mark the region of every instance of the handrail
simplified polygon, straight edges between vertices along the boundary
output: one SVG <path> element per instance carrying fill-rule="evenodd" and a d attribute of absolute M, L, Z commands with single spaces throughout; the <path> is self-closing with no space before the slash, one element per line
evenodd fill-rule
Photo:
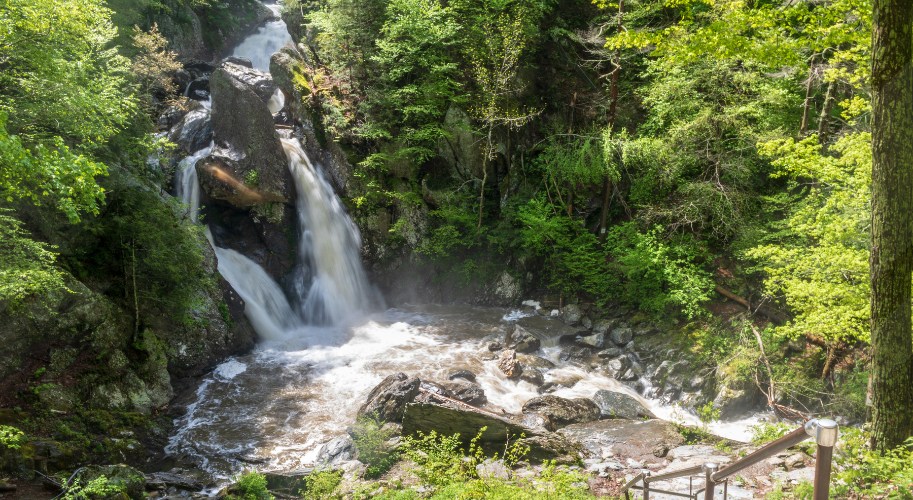
<path fill-rule="evenodd" d="M 729 477 L 809 438 L 814 437 L 818 446 L 816 462 L 813 500 L 824 500 L 828 498 L 833 449 L 838 437 L 838 424 L 831 419 L 813 419 L 808 421 L 801 427 L 762 447 L 750 454 L 721 469 L 714 462 L 653 476 L 647 471 L 632 478 L 623 489 L 627 499 L 629 490 L 642 490 L 645 499 L 649 498 L 650 483 L 683 477 L 703 475 L 705 479 L 705 486 L 693 494 L 674 494 L 696 500 L 702 492 L 705 500 L 713 500 L 715 486 L 724 483 L 724 499 L 728 492 L 726 487 Z M 643 481 L 643 486 L 636 486 L 638 481 Z M 670 494 L 672 492 L 664 491 L 662 493 Z M 660 490 L 652 489 L 659 494 Z"/>

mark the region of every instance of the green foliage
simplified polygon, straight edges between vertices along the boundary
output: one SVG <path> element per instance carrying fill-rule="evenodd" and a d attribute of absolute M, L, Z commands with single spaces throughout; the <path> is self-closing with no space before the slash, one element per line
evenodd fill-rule
<path fill-rule="evenodd" d="M 762 422 L 751 427 L 752 435 L 751 443 L 757 445 L 763 445 L 778 439 L 793 430 L 790 426 L 782 422 L 768 423 L 770 422 Z"/>
<path fill-rule="evenodd" d="M 20 448 L 25 439 L 25 435 L 22 431 L 15 427 L 6 425 L 0 425 L 0 446 L 8 450 L 16 450 Z"/>
<path fill-rule="evenodd" d="M 747 257 L 758 260 L 765 275 L 766 292 L 774 297 L 782 298 L 795 314 L 794 319 L 781 329 L 784 334 L 793 337 L 812 334 L 829 342 L 850 341 L 867 341 L 869 325 L 868 230 L 870 211 L 869 189 L 871 168 L 870 136 L 867 132 L 843 136 L 824 154 L 814 135 L 800 142 L 789 139 L 761 144 L 762 152 L 774 159 L 775 175 L 787 178 L 794 187 L 804 186 L 805 193 L 800 200 L 786 199 L 770 200 L 789 215 L 776 231 L 765 237 L 765 243 L 746 251 Z"/>
<path fill-rule="evenodd" d="M 856 428 L 842 428 L 834 458 L 836 470 L 833 493 L 839 497 L 874 498 L 891 498 L 906 499 L 913 498 L 913 469 L 910 465 L 913 461 L 913 438 L 908 439 L 904 445 L 881 454 L 870 450 L 868 446 L 869 436 Z"/>
<path fill-rule="evenodd" d="M 647 232 L 639 232 L 634 224 L 621 224 L 610 229 L 606 242 L 607 249 L 614 258 L 614 268 L 624 279 L 623 297 L 629 302 L 646 311 L 661 313 L 672 307 L 691 319 L 706 313 L 702 305 L 709 300 L 714 290 L 714 284 L 710 275 L 697 264 L 703 253 L 696 241 L 687 236 L 664 239 L 661 229 L 657 227 Z"/>
<path fill-rule="evenodd" d="M 698 417 L 702 423 L 707 424 L 720 419 L 721 412 L 719 408 L 714 405 L 713 401 L 709 401 L 696 409 Z"/>
<path fill-rule="evenodd" d="M 396 434 L 395 430 L 383 427 L 383 422 L 369 416 L 360 416 L 352 429 L 351 433 L 354 443 L 358 460 L 367 465 L 365 473 L 366 478 L 376 478 L 387 472 L 399 460 L 399 450 L 390 447 L 388 443 Z"/>
<path fill-rule="evenodd" d="M 267 481 L 264 475 L 255 471 L 248 471 L 235 478 L 235 483 L 232 489 L 235 492 L 229 496 L 240 500 L 273 500 L 274 496 L 270 494 L 267 488 Z"/>
<path fill-rule="evenodd" d="M 99 205 L 104 201 L 104 191 L 96 182 L 95 177 L 108 174 L 106 166 L 87 157 L 73 152 L 58 136 L 53 139 L 50 146 L 36 144 L 31 150 L 24 145 L 20 138 L 7 132 L 7 117 L 4 111 L 0 111 L 0 163 L 4 166 L 0 170 L 0 198 L 8 203 L 26 200 L 36 205 L 47 203 L 53 205 L 73 222 L 79 222 L 81 212 L 98 213 Z"/>
<path fill-rule="evenodd" d="M 7 0 L 0 10 L 0 62 L 4 69 L 0 74 L 0 110 L 9 116 L 9 130 L 30 144 L 43 143 L 59 148 L 59 140 L 86 151 L 96 149 L 125 126 L 136 111 L 136 101 L 130 89 L 130 62 L 109 45 L 117 33 L 110 19 L 111 13 L 101 0 Z"/>
<path fill-rule="evenodd" d="M 334 492 L 342 481 L 342 472 L 333 470 L 325 470 L 321 471 L 316 471 L 312 473 L 305 478 L 305 489 L 301 492 L 301 496 L 305 498 L 320 499 L 340 498 L 342 497 L 334 494 Z"/>
<path fill-rule="evenodd" d="M 166 95 L 174 93 L 178 90 L 171 76 L 183 66 L 177 59 L 177 53 L 167 50 L 167 39 L 159 32 L 157 24 L 153 24 L 149 31 L 145 32 L 137 26 L 133 27 L 132 43 L 137 51 L 132 63 L 132 71 L 147 95 L 155 94 Z"/>
<path fill-rule="evenodd" d="M 106 476 L 101 475 L 89 481 L 84 481 L 78 477 L 69 486 L 65 488 L 60 498 L 64 500 L 74 500 L 101 499 L 110 498 L 116 495 L 125 493 L 125 489 L 123 485 L 112 484 Z"/>
<path fill-rule="evenodd" d="M 47 245 L 31 239 L 17 219 L 0 212 L 0 301 L 15 306 L 30 297 L 67 289 L 64 282 L 64 274 L 55 266 L 56 256 Z"/>
<path fill-rule="evenodd" d="M 551 135 L 542 152 L 536 159 L 544 165 L 548 176 L 559 184 L 582 185 L 591 185 L 600 184 L 607 178 L 616 183 L 620 178 L 618 160 L 620 149 L 627 135 L 624 131 L 613 137 L 612 129 L 606 128 L 602 132 L 589 135 Z"/>

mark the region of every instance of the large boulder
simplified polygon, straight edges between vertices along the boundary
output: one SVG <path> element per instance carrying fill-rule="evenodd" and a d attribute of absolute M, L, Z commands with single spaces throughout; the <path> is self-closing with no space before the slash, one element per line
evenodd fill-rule
<path fill-rule="evenodd" d="M 402 373 L 397 373 L 387 377 L 370 392 L 365 403 L 359 410 L 359 415 L 385 422 L 401 422 L 406 405 L 414 401 L 419 392 L 421 381 L 415 377 L 410 377 Z"/>
<path fill-rule="evenodd" d="M 211 198 L 225 201 L 236 207 L 247 207 L 272 203 L 288 203 L 293 200 L 295 191 L 280 138 L 273 124 L 273 118 L 265 103 L 250 84 L 246 83 L 224 68 L 219 68 L 212 74 L 212 122 L 215 147 L 210 156 L 196 164 L 202 190 Z M 230 63 L 226 66 L 247 69 Z"/>
<path fill-rule="evenodd" d="M 645 418 L 651 419 L 656 418 L 655 415 L 635 398 L 627 394 L 606 390 L 599 390 L 594 395 L 593 400 L 599 408 L 601 413 L 601 418 L 620 418 L 634 420 Z"/>
<path fill-rule="evenodd" d="M 221 64 L 221 69 L 231 75 L 231 77 L 245 84 L 251 88 L 264 103 L 268 102 L 278 88 L 270 74 L 252 68 L 249 61 L 238 58 L 228 58 Z"/>
<path fill-rule="evenodd" d="M 526 354 L 536 352 L 541 346 L 541 340 L 521 326 L 517 324 L 513 331 L 506 336 L 505 340 L 505 344 L 508 348 L 520 353 Z"/>
<path fill-rule="evenodd" d="M 465 380 L 460 379 L 440 384 L 451 393 L 453 398 L 460 401 L 476 406 L 480 406 L 485 404 L 487 400 L 484 390 L 479 384 Z"/>
<path fill-rule="evenodd" d="M 546 395 L 532 398 L 523 405 L 522 410 L 523 414 L 534 413 L 546 417 L 553 427 L 562 427 L 570 424 L 588 422 L 599 419 L 601 414 L 599 407 L 591 400 L 582 398 L 568 399 L 552 395 Z"/>
<path fill-rule="evenodd" d="M 410 435 L 420 432 L 428 434 L 432 431 L 445 436 L 459 434 L 462 439 L 467 442 L 476 436 L 482 428 L 486 428 L 479 440 L 480 445 L 487 450 L 503 453 L 505 444 L 517 441 L 521 434 L 526 436 L 518 440 L 523 444 L 530 446 L 530 452 L 527 457 L 534 460 L 554 459 L 563 462 L 574 462 L 578 460 L 581 449 L 578 444 L 559 435 L 545 430 L 526 427 L 508 418 L 487 412 L 427 403 L 415 403 L 407 405 L 403 421 L 403 435 Z"/>
<path fill-rule="evenodd" d="M 508 349 L 501 352 L 497 362 L 498 368 L 510 379 L 514 379 L 519 378 L 522 372 L 522 367 L 517 360 L 515 351 Z"/>

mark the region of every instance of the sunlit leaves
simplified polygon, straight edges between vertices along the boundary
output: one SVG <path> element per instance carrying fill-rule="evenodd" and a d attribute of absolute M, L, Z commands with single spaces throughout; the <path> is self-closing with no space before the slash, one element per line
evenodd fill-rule
<path fill-rule="evenodd" d="M 56 256 L 47 245 L 30 239 L 28 234 L 22 228 L 20 222 L 4 212 L 0 212 L 0 303 L 16 305 L 25 299 L 33 295 L 66 289 L 63 279 L 63 273 L 55 267 Z"/>

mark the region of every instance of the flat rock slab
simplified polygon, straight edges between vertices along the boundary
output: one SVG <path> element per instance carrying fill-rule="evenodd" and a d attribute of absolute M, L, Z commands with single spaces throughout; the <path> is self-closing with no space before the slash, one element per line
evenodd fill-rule
<path fill-rule="evenodd" d="M 525 436 L 521 441 L 531 448 L 528 458 L 535 460 L 554 459 L 563 462 L 573 462 L 579 459 L 582 449 L 578 443 L 559 434 L 526 427 L 506 417 L 483 411 L 474 411 L 469 408 L 454 408 L 442 405 L 427 403 L 413 403 L 406 406 L 403 418 L 403 435 L 410 435 L 420 432 L 427 434 L 433 431 L 446 436 L 457 434 L 467 442 L 476 436 L 482 428 L 486 428 L 480 439 L 480 443 L 484 448 L 503 453 L 505 442 L 515 442 L 521 434 Z"/>
<path fill-rule="evenodd" d="M 667 451 L 683 444 L 684 439 L 671 423 L 659 419 L 638 421 L 619 419 L 611 419 L 570 425 L 559 430 L 558 433 L 580 443 L 593 458 L 607 458 L 612 457 L 630 459 L 637 461 L 655 461 Z M 656 450 L 664 450 L 658 456 Z"/>

